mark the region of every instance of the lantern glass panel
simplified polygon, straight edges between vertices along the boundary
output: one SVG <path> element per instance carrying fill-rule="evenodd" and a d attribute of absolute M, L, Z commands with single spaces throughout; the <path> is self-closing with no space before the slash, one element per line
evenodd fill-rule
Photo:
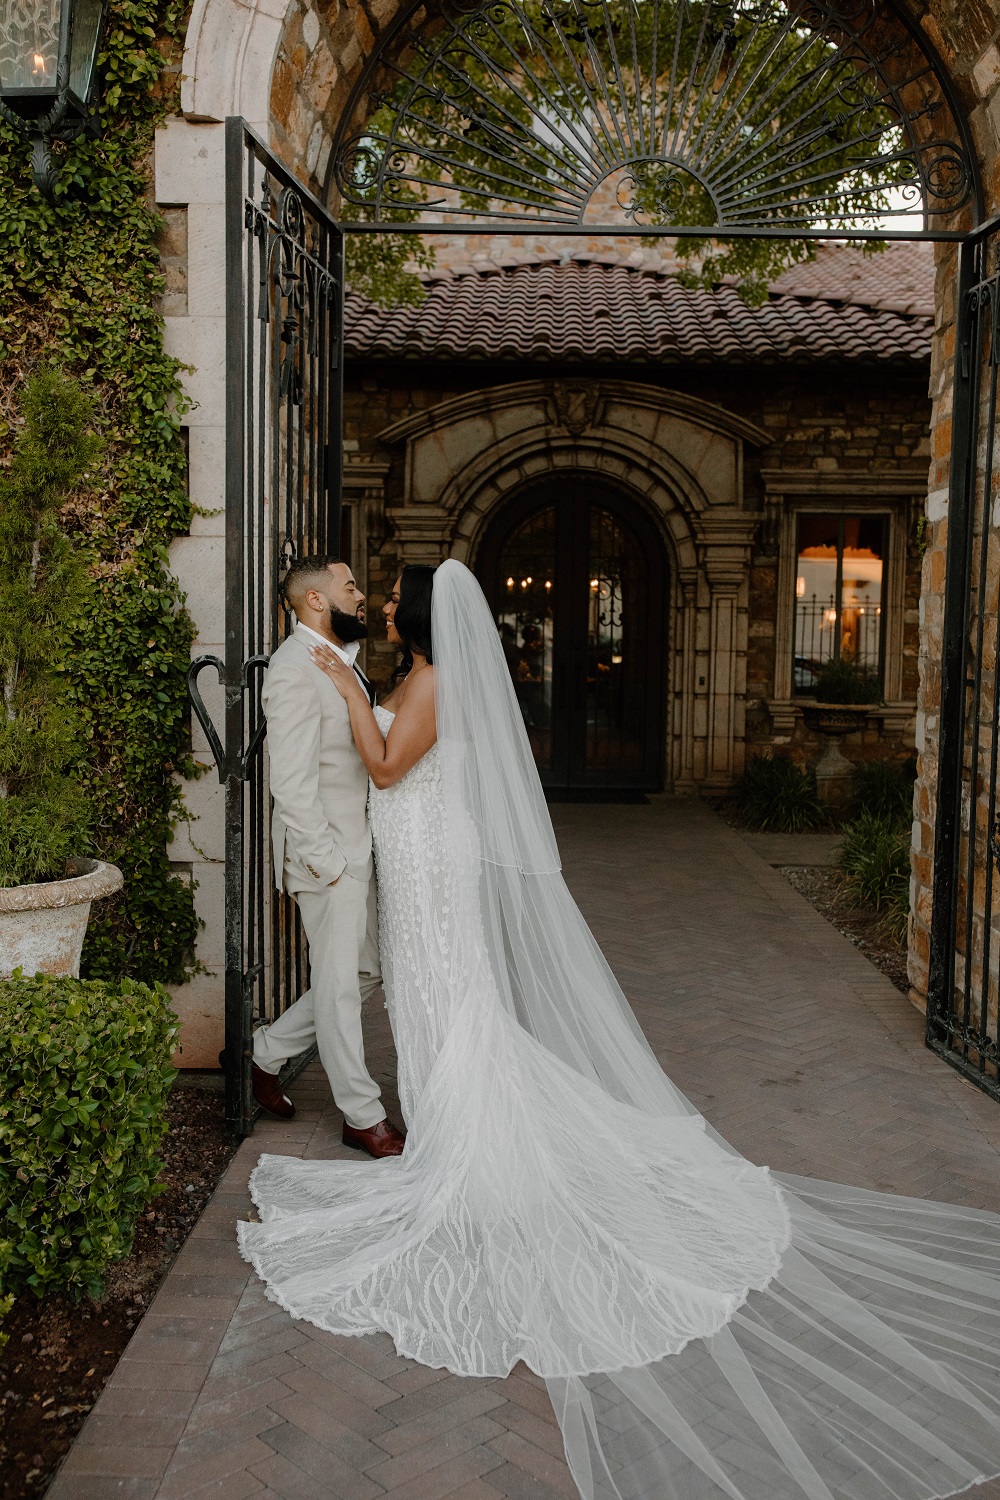
<path fill-rule="evenodd" d="M 50 94 L 57 90 L 61 39 L 61 0 L 5 0 L 0 28 L 0 87 L 5 95 L 11 92 L 29 94 L 36 90 L 44 94 Z"/>
<path fill-rule="evenodd" d="M 87 104 L 91 90 L 94 66 L 100 31 L 104 0 L 77 0 L 74 14 L 69 79 L 69 89 L 82 106 Z"/>

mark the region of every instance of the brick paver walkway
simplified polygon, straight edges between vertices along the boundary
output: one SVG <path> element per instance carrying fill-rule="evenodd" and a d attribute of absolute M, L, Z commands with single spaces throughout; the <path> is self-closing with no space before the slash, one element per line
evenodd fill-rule
<path fill-rule="evenodd" d="M 698 803 L 660 799 L 651 806 L 557 807 L 555 812 L 568 878 L 665 1067 L 715 1125 L 749 1157 L 778 1169 L 1000 1209 L 1000 1108 L 923 1049 L 921 1019 L 905 999 L 743 840 Z M 264 1122 L 239 1154 L 138 1330 L 48 1494 L 48 1500 L 240 1500 L 247 1496 L 286 1500 L 499 1500 L 544 1500 L 575 1496 L 543 1385 L 522 1366 L 507 1380 L 462 1379 L 397 1358 L 387 1337 L 344 1341 L 293 1321 L 267 1300 L 235 1250 L 233 1220 L 247 1212 L 246 1178 L 260 1150 L 338 1157 L 340 1122 L 315 1066 L 293 1087 L 299 1115 L 290 1125 Z M 394 1113 L 393 1058 L 384 1011 L 370 1015 L 370 1054 Z M 1000 1500 L 1000 1485 L 976 1490 L 977 1500 Z"/>

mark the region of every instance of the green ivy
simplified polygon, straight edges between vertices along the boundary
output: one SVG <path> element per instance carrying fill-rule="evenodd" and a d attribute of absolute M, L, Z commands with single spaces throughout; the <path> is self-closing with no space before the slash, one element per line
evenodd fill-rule
<path fill-rule="evenodd" d="M 58 360 L 91 395 L 104 458 L 84 493 L 64 506 L 60 521 L 84 554 L 93 580 L 92 605 L 78 624 L 68 607 L 60 641 L 66 702 L 78 710 L 81 726 L 77 774 L 94 802 L 96 851 L 121 865 L 127 879 L 122 897 L 95 907 L 84 960 L 87 972 L 101 978 L 131 973 L 145 980 L 177 981 L 189 973 L 197 926 L 190 887 L 169 869 L 168 846 L 180 807 L 175 775 L 192 775 L 185 678 L 194 628 L 166 563 L 169 542 L 187 531 L 191 513 L 179 424 L 184 408 L 176 361 L 165 353 L 159 301 L 164 287 L 156 241 L 162 225 L 152 205 L 151 169 L 154 128 L 172 106 L 186 8 L 183 0 L 112 0 L 102 57 L 98 137 L 55 148 L 60 169 L 54 204 L 47 203 L 31 185 L 25 142 L 0 123 L 0 393 L 0 462 L 8 461 L 17 425 L 14 397 L 35 368 Z"/>

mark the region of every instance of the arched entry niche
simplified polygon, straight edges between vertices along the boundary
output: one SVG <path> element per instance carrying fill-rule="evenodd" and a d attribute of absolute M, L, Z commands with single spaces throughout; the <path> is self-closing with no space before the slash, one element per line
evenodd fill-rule
<path fill-rule="evenodd" d="M 543 783 L 555 792 L 601 788 L 661 790 L 664 778 L 664 730 L 667 598 L 667 562 L 660 529 L 633 496 L 586 473 L 568 471 L 520 490 L 494 513 L 477 550 L 473 564 L 495 613 L 518 700 Z"/>
<path fill-rule="evenodd" d="M 398 562 L 436 562 L 449 555 L 479 567 L 493 529 L 522 496 L 556 494 L 565 486 L 617 497 L 635 526 L 651 525 L 669 584 L 664 590 L 660 775 L 650 783 L 674 791 L 724 791 L 742 771 L 744 759 L 749 550 L 762 514 L 747 506 L 744 490 L 744 449 L 767 443 L 768 433 L 723 408 L 685 394 L 630 380 L 522 380 L 446 400 L 381 430 L 378 443 L 395 455 L 403 492 L 384 508 Z"/>

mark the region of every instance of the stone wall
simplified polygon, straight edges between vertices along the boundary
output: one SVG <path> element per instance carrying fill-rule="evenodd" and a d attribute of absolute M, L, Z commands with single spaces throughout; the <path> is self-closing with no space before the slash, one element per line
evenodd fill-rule
<path fill-rule="evenodd" d="M 941 684 L 940 676 L 952 426 L 953 373 L 958 255 L 954 246 L 940 246 L 937 253 L 936 328 L 931 365 L 932 433 L 920 606 L 920 643 L 917 729 L 918 777 L 914 806 L 909 970 L 912 1000 L 923 1008 L 927 993 L 932 896 L 932 876 Z M 1000 208 L 1000 4 L 995 0 L 932 0 L 921 22 L 938 47 L 967 112 L 984 183 L 987 216 Z"/>

